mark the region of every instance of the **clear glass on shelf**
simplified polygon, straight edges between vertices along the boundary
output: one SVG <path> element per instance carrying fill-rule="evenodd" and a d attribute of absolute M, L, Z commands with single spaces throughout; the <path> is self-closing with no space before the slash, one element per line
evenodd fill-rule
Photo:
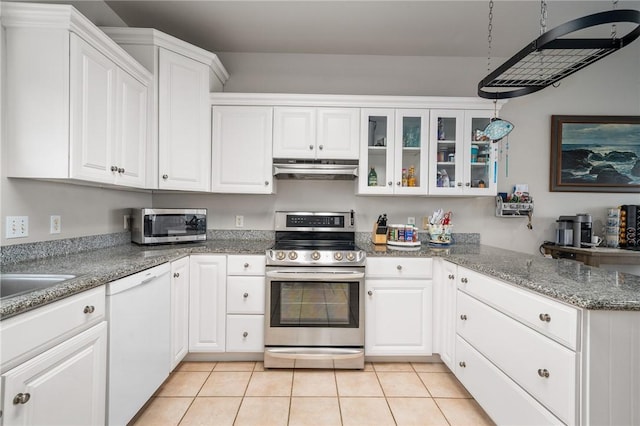
<path fill-rule="evenodd" d="M 483 133 L 483 131 L 492 119 L 486 117 L 471 117 L 471 134 L 465 136 L 470 138 L 470 150 L 469 154 L 470 162 L 470 184 L 471 188 L 487 188 L 491 180 L 491 155 L 492 143 Z"/>
<path fill-rule="evenodd" d="M 456 166 L 456 158 L 459 154 L 458 149 L 458 136 L 459 117 L 455 116 L 438 115 L 436 120 L 437 126 L 436 138 L 437 142 L 436 155 L 436 168 L 432 172 L 432 177 L 437 188 L 455 188 L 459 172 Z"/>

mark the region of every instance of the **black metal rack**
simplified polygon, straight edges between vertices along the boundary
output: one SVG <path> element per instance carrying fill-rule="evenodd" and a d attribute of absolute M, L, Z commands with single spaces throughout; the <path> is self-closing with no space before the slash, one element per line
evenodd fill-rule
<path fill-rule="evenodd" d="M 536 92 L 568 76 L 629 44 L 640 36 L 640 10 L 623 9 L 597 13 L 572 20 L 544 33 L 478 83 L 478 95 L 483 98 L 492 99 L 503 99 L 517 97 Z M 622 37 L 596 38 L 559 38 L 571 33 L 602 24 L 615 24 L 623 22 L 637 23 L 639 25 Z M 486 88 L 508 88 L 508 91 L 490 91 Z"/>

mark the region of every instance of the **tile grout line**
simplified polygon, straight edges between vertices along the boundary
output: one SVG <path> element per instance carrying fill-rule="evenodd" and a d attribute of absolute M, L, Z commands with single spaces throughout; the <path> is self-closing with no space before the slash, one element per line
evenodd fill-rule
<path fill-rule="evenodd" d="M 179 426 L 182 422 L 189 411 L 190 409 L 193 405 L 202 389 L 211 375 L 215 366 L 208 372 L 208 374 L 206 378 L 196 393 L 197 394 L 193 397 L 191 402 L 179 420 L 177 424 Z"/>

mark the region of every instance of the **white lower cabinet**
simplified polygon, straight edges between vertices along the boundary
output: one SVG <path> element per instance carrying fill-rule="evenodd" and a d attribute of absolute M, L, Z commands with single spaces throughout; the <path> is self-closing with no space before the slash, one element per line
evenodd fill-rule
<path fill-rule="evenodd" d="M 227 265 L 227 306 L 226 352 L 264 352 L 265 279 L 265 256 L 259 255 L 229 255 Z"/>
<path fill-rule="evenodd" d="M 187 354 L 189 350 L 189 289 L 190 281 L 189 277 L 190 263 L 188 256 L 172 262 L 170 274 L 171 278 L 171 363 L 170 367 L 172 371 Z"/>
<path fill-rule="evenodd" d="M 107 322 L 102 322 L 95 326 L 52 348 L 2 375 L 4 392 L 2 417 L 4 425 L 99 425 L 105 422 L 107 325 Z"/>
<path fill-rule="evenodd" d="M 403 258 L 383 259 L 369 258 L 367 261 L 365 305 L 365 355 L 370 356 L 419 355 L 432 355 L 432 284 L 431 275 L 432 259 Z"/>
<path fill-rule="evenodd" d="M 553 415 L 512 380 L 458 335 L 456 339 L 456 355 L 459 363 L 452 369 L 459 380 L 498 425 L 528 425 L 535 426 L 561 424 L 560 420 Z"/>
<path fill-rule="evenodd" d="M 225 347 L 226 271 L 226 255 L 191 255 L 190 260 L 189 315 L 189 352 L 225 352 Z"/>
<path fill-rule="evenodd" d="M 442 259 L 434 259 L 433 303 L 433 335 L 434 339 L 433 348 L 433 352 L 438 353 L 441 359 L 450 370 L 454 371 L 455 353 L 456 344 L 455 341 L 455 334 L 456 297 L 457 291 L 456 284 L 457 266 Z"/>

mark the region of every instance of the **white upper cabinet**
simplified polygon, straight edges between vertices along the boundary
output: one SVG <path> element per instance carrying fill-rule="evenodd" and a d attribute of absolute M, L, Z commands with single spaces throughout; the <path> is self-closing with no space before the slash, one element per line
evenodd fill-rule
<path fill-rule="evenodd" d="M 496 157 L 496 145 L 479 134 L 489 123 L 493 112 L 489 110 L 431 110 L 431 119 L 430 146 L 431 168 L 429 193 L 437 195 L 493 195 L 497 194 Z"/>
<path fill-rule="evenodd" d="M 71 179 L 82 182 L 139 187 L 146 187 L 147 113 L 151 75 L 129 55 L 70 6 L 8 3 L 3 8 L 2 24 L 6 35 L 6 105 L 8 176 L 50 179 Z"/>
<path fill-rule="evenodd" d="M 358 159 L 359 153 L 359 108 L 289 107 L 274 107 L 273 141 L 273 158 L 309 159 L 329 159 L 352 160 Z"/>
<path fill-rule="evenodd" d="M 429 111 L 418 109 L 362 109 L 359 194 L 400 195 L 427 195 L 428 163 L 427 159 L 428 151 L 428 141 Z"/>
<path fill-rule="evenodd" d="M 209 98 L 210 92 L 221 91 L 229 75 L 215 54 L 153 29 L 104 27 L 103 31 L 153 73 L 154 82 L 153 101 L 149 110 L 151 142 L 147 154 L 150 159 L 147 169 L 148 187 L 168 190 L 209 191 L 211 184 L 211 112 Z"/>
<path fill-rule="evenodd" d="M 165 49 L 159 49 L 159 87 L 158 106 L 159 110 L 158 129 L 158 139 L 159 189 L 177 189 L 199 191 L 209 191 L 211 157 L 209 107 L 208 97 L 209 89 L 209 72 L 206 65 Z"/>
<path fill-rule="evenodd" d="M 268 194 L 274 192 L 273 185 L 272 162 L 272 133 L 273 111 L 272 107 L 236 106 L 213 106 L 212 111 L 213 118 L 212 129 L 212 192 Z"/>

